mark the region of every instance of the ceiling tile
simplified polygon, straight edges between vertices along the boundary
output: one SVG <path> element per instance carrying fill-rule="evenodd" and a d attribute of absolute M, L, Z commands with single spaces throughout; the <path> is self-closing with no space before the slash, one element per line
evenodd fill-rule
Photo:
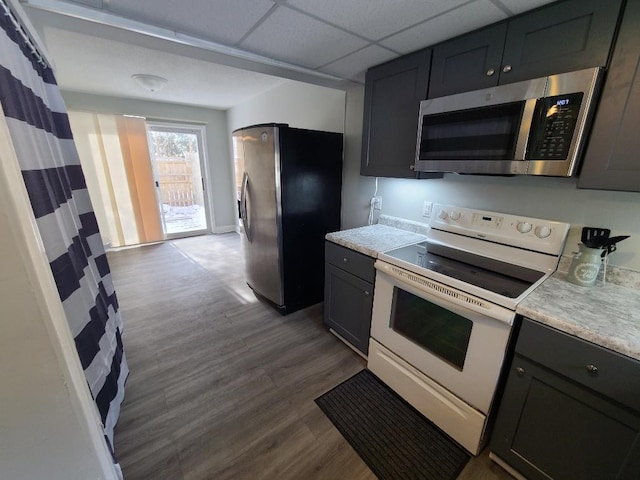
<path fill-rule="evenodd" d="M 384 48 L 375 45 L 371 45 L 365 48 L 322 67 L 320 71 L 342 77 L 356 80 L 361 77 L 360 75 L 370 67 L 382 63 L 398 56 L 398 55 Z"/>
<path fill-rule="evenodd" d="M 291 5 L 334 24 L 370 39 L 375 40 L 388 36 L 413 25 L 468 1 L 464 0 L 431 1 L 419 0 L 351 0 L 347 1 L 341 0 L 290 0 L 284 5 Z"/>
<path fill-rule="evenodd" d="M 92 36 L 45 27 L 44 36 L 47 48 L 55 62 L 57 80 L 61 89 L 118 97 L 147 99 L 156 101 L 226 109 L 287 81 L 281 78 L 229 67 L 170 53 Z M 168 79 L 167 85 L 158 92 L 145 91 L 130 78 L 133 73 L 144 73 L 162 76 Z"/>
<path fill-rule="evenodd" d="M 232 45 L 238 42 L 274 5 L 270 0 L 217 0 L 213 2 L 209 0 L 109 0 L 107 9 L 114 13 L 128 18 L 221 43 Z"/>
<path fill-rule="evenodd" d="M 502 4 L 514 14 L 518 14 L 552 2 L 553 0 L 497 0 Z"/>
<path fill-rule="evenodd" d="M 417 50 L 426 46 L 431 45 L 503 19 L 507 17 L 505 13 L 488 0 L 478 0 L 443 15 L 435 18 L 384 40 L 380 42 L 384 46 L 403 53 L 407 53 Z"/>
<path fill-rule="evenodd" d="M 273 58 L 312 68 L 319 67 L 365 46 L 367 42 L 357 37 L 288 8 L 279 7 L 238 46 L 242 48 Z"/>

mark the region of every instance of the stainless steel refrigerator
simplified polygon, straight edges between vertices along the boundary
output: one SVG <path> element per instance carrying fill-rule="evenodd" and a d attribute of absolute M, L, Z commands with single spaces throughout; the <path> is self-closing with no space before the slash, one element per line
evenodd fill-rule
<path fill-rule="evenodd" d="M 340 230 L 340 220 L 343 134 L 292 128 L 285 124 L 274 123 L 246 127 L 233 131 L 233 142 L 239 210 L 244 228 L 243 243 L 245 258 L 246 281 L 255 293 L 267 300 L 285 314 L 322 301 L 324 272 L 324 237 L 327 232 Z"/>

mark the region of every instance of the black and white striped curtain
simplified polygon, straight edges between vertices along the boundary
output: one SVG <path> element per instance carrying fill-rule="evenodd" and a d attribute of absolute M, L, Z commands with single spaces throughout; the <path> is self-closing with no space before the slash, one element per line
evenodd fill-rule
<path fill-rule="evenodd" d="M 88 384 L 102 419 L 105 433 L 113 448 L 113 432 L 124 395 L 124 384 L 128 371 L 121 338 L 122 322 L 107 260 L 71 132 L 64 104 L 51 69 L 34 57 L 32 49 L 15 27 L 15 22 L 4 10 L 4 5 L 0 2 L 0 101 L 50 265 Z"/>

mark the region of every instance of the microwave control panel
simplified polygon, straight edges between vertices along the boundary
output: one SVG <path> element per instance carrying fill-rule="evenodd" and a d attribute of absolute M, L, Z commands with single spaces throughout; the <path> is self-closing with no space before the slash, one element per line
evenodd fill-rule
<path fill-rule="evenodd" d="M 536 103 L 530 135 L 527 145 L 527 152 L 525 156 L 526 160 L 566 160 L 572 141 L 583 97 L 583 93 L 568 94 L 541 98 Z"/>

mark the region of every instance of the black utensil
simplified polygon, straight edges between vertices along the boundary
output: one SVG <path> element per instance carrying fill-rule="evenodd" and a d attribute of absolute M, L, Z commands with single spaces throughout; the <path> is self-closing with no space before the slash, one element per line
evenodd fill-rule
<path fill-rule="evenodd" d="M 608 238 L 610 234 L 610 229 L 595 227 L 583 227 L 582 231 L 581 238 L 582 243 L 586 246 L 590 248 L 599 248 L 599 246 L 590 246 L 589 243 L 593 244 L 594 242 L 589 241 L 594 237 L 599 237 Z"/>
<path fill-rule="evenodd" d="M 584 239 L 583 242 L 584 245 L 589 248 L 603 248 L 603 246 L 607 243 L 608 239 L 608 237 L 603 235 L 596 235 L 589 238 Z"/>
<path fill-rule="evenodd" d="M 601 248 L 604 249 L 601 255 L 602 258 L 611 253 L 617 250 L 616 244 L 625 239 L 631 237 L 628 235 L 624 235 L 622 236 L 617 236 L 608 238 L 604 243 Z"/>

